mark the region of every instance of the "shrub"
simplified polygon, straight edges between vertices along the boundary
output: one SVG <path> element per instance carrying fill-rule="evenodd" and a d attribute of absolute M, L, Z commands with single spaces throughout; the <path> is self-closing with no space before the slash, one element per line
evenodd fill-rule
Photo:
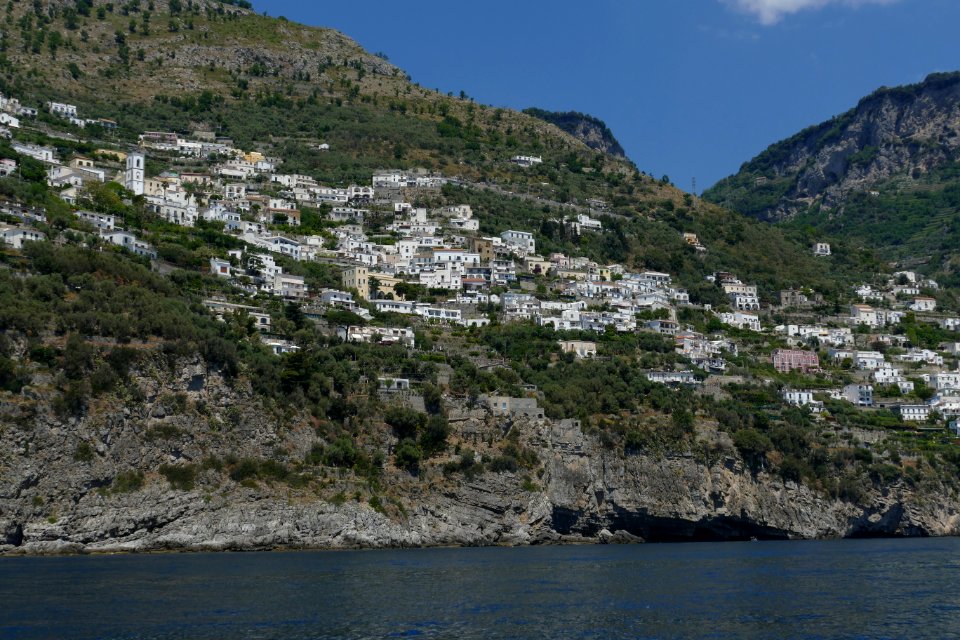
<path fill-rule="evenodd" d="M 195 487 L 196 469 L 193 465 L 169 465 L 165 464 L 160 467 L 159 471 L 167 480 L 173 489 L 185 491 L 190 491 Z"/>
<path fill-rule="evenodd" d="M 19 393 L 25 385 L 29 383 L 29 378 L 25 371 L 14 361 L 5 357 L 0 357 L 0 389 L 10 391 L 15 393 Z"/>
<path fill-rule="evenodd" d="M 354 467 L 362 456 L 351 439 L 347 437 L 340 437 L 333 442 L 326 450 L 323 455 L 323 461 L 326 465 L 335 467 L 350 468 Z"/>
<path fill-rule="evenodd" d="M 180 437 L 183 433 L 181 429 L 173 425 L 163 424 L 149 428 L 144 434 L 145 439 L 149 441 L 168 440 Z"/>
<path fill-rule="evenodd" d="M 627 455 L 635 455 L 641 452 L 648 447 L 650 443 L 649 432 L 632 429 L 627 432 L 624 443 L 624 453 Z"/>
<path fill-rule="evenodd" d="M 77 446 L 74 452 L 73 457 L 74 460 L 80 462 L 91 462 L 94 458 L 94 450 L 90 444 L 86 442 L 80 442 Z"/>
<path fill-rule="evenodd" d="M 511 455 L 501 455 L 491 460 L 487 465 L 489 469 L 494 472 L 515 472 L 520 468 L 517 459 Z"/>
<path fill-rule="evenodd" d="M 373 509 L 379 513 L 384 514 L 385 510 L 381 498 L 375 495 L 370 497 L 368 503 Z"/>
<path fill-rule="evenodd" d="M 867 469 L 871 479 L 876 484 L 880 486 L 890 485 L 898 480 L 901 476 L 901 472 L 900 468 L 890 464 L 881 463 L 872 465 Z"/>
<path fill-rule="evenodd" d="M 144 484 L 144 476 L 140 471 L 129 470 L 118 473 L 111 485 L 111 491 L 114 493 L 127 493 L 140 490 Z"/>
<path fill-rule="evenodd" d="M 483 471 L 483 464 L 477 462 L 475 452 L 471 449 L 465 449 L 460 452 L 460 461 L 451 461 L 444 464 L 443 469 L 444 474 L 449 475 L 458 472 L 462 472 L 466 478 L 471 479 Z"/>
<path fill-rule="evenodd" d="M 259 470 L 259 466 L 256 460 L 249 458 L 244 458 L 232 469 L 229 475 L 231 479 L 237 482 L 241 482 L 248 479 L 256 477 Z"/>

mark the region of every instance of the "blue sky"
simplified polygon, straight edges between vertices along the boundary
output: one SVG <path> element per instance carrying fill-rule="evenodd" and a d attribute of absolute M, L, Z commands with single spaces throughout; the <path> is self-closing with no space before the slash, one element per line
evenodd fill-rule
<path fill-rule="evenodd" d="M 640 169 L 659 176 L 666 174 L 680 187 L 690 191 L 692 177 L 702 191 L 774 142 L 850 108 L 875 88 L 917 82 L 932 71 L 960 70 L 956 28 L 960 21 L 960 1 L 951 0 L 612 0 L 535 2 L 531 0 L 464 2 L 424 0 L 406 4 L 382 1 L 305 3 L 300 0 L 254 0 L 255 9 L 312 25 L 333 27 L 349 35 L 371 52 L 381 51 L 425 87 L 468 94 L 481 103 L 520 109 L 530 106 L 587 112 L 606 121 Z"/>

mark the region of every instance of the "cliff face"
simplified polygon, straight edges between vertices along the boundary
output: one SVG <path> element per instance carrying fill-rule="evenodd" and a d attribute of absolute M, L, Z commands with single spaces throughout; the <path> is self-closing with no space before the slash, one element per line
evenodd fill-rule
<path fill-rule="evenodd" d="M 960 73 L 930 75 L 924 82 L 915 85 L 879 90 L 862 100 L 854 109 L 772 146 L 742 167 L 739 173 L 721 181 L 705 194 L 706 198 L 751 216 L 773 221 L 788 219 L 811 209 L 823 211 L 837 209 L 852 195 L 869 190 L 875 185 L 895 177 L 915 180 L 933 169 L 960 159 Z"/>
<path fill-rule="evenodd" d="M 534 108 L 527 108 L 524 113 L 553 124 L 559 128 L 585 143 L 589 148 L 620 158 L 626 158 L 624 150 L 609 128 L 602 120 L 589 115 L 577 112 L 552 112 Z"/>
<path fill-rule="evenodd" d="M 477 409 L 453 408 L 454 439 L 470 445 L 510 430 L 540 458 L 536 474 L 487 472 L 476 476 L 445 475 L 436 467 L 423 468 L 419 478 L 388 466 L 378 484 L 388 499 L 365 498 L 373 484 L 346 471 L 324 468 L 317 482 L 301 483 L 260 478 L 257 482 L 224 473 L 211 459 L 241 456 L 302 460 L 317 437 L 307 420 L 278 418 L 278 409 L 261 406 L 242 385 L 232 389 L 217 375 L 195 362 L 141 374 L 142 402 L 93 406 L 83 419 L 61 423 L 49 412 L 44 385 L 36 379 L 19 400 L 4 404 L 0 432 L 0 553 L 141 551 L 165 549 L 256 549 L 282 547 L 382 547 L 386 546 L 528 544 L 571 541 L 716 540 L 759 538 L 811 538 L 875 535 L 954 535 L 960 532 L 959 500 L 942 492 L 925 492 L 923 499 L 903 485 L 870 492 L 860 505 L 828 499 L 801 485 L 746 470 L 724 434 L 704 433 L 712 443 L 709 455 L 624 455 L 608 450 L 574 424 L 543 421 L 506 424 Z M 197 471 L 189 486 L 173 487 L 157 470 L 181 468 L 192 463 Z M 144 472 L 140 483 L 122 479 L 134 469 Z"/>

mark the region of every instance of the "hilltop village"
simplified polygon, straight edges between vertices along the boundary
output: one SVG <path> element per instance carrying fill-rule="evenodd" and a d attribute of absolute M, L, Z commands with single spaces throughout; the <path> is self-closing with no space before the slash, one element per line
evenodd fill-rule
<path fill-rule="evenodd" d="M 779 304 L 762 304 L 757 286 L 723 271 L 707 277 L 727 298 L 726 305 L 696 305 L 668 272 L 632 271 L 619 264 L 600 264 L 585 257 L 538 251 L 537 229 L 511 228 L 493 236 L 480 233 L 479 212 L 464 204 L 429 206 L 446 184 L 464 185 L 458 178 L 408 169 L 387 169 L 373 173 L 369 184 L 336 187 L 319 184 L 309 176 L 283 172 L 283 159 L 240 148 L 209 131 L 182 133 L 145 131 L 133 145 L 113 145 L 86 156 L 59 157 L 54 147 L 20 141 L 21 121 L 36 118 L 41 108 L 23 107 L 16 98 L 1 97 L 0 132 L 16 153 L 43 163 L 47 183 L 70 208 L 91 245 L 113 245 L 149 261 L 155 270 L 170 267 L 156 249 L 120 216 L 91 208 L 96 191 L 109 183 L 128 206 L 137 203 L 156 220 L 183 227 L 211 226 L 237 239 L 236 248 L 211 248 L 207 271 L 230 285 L 203 303 L 218 319 L 253 323 L 256 336 L 278 356 L 300 349 L 276 321 L 274 300 L 298 307 L 308 318 L 327 319 L 328 330 L 343 340 L 421 347 L 415 337 L 435 325 L 468 330 L 494 323 L 527 323 L 555 331 L 559 355 L 579 359 L 604 357 L 595 335 L 654 333 L 672 340 L 677 357 L 672 367 L 648 370 L 649 381 L 722 394 L 725 385 L 755 382 L 777 385 L 782 402 L 821 414 L 839 402 L 913 429 L 957 428 L 960 412 L 960 316 L 937 309 L 937 283 L 908 270 L 851 289 L 847 307 L 826 309 L 819 293 L 806 288 L 776 292 Z M 45 212 L 10 200 L 3 203 L 3 241 L 14 249 L 50 239 L 38 229 L 46 222 Z M 553 221 L 573 235 L 603 233 L 605 202 L 589 201 Z M 490 411 L 542 415 L 535 388 L 525 397 L 486 397 Z M 93 124 L 108 132 L 114 125 L 109 119 L 81 118 L 76 106 L 51 101 L 41 109 L 79 128 Z M 291 263 L 321 263 L 329 286 L 314 289 Z M 417 381 L 370 372 L 384 392 L 411 392 Z M 541 162 L 540 156 L 515 155 L 502 160 L 526 168 Z M 710 252 L 692 232 L 682 235 L 691 252 Z M 830 244 L 821 241 L 809 249 L 822 260 L 831 260 Z M 2 158 L 0 168 L 6 176 L 18 173 L 18 158 Z"/>
<path fill-rule="evenodd" d="M 221 295 L 204 300 L 205 306 L 220 319 L 236 316 L 255 325 L 259 339 L 277 355 L 298 351 L 298 344 L 278 330 L 265 299 L 277 299 L 299 306 L 308 317 L 337 319 L 331 328 L 341 340 L 416 346 L 417 330 L 437 324 L 468 329 L 495 323 L 530 323 L 555 330 L 560 353 L 576 359 L 603 356 L 591 334 L 642 332 L 668 336 L 679 357 L 673 368 L 648 370 L 648 380 L 666 385 L 690 385 L 719 391 L 724 385 L 755 379 L 771 384 L 765 369 L 796 376 L 779 386 L 783 403 L 822 413 L 829 401 L 845 402 L 862 411 L 886 410 L 892 420 L 924 428 L 948 425 L 956 432 L 960 413 L 959 316 L 940 312 L 932 295 L 938 283 L 904 270 L 884 282 L 865 283 L 850 292 L 850 306 L 824 314 L 819 294 L 808 289 L 779 291 L 779 305 L 762 305 L 756 286 L 731 273 L 715 273 L 707 278 L 728 297 L 725 306 L 695 305 L 668 272 L 630 271 L 620 264 L 601 264 L 580 256 L 538 252 L 535 229 L 513 228 L 496 235 L 482 235 L 477 214 L 469 205 L 427 206 L 421 204 L 457 178 L 410 170 L 383 170 L 372 175 L 369 185 L 323 186 L 309 176 L 283 173 L 283 159 L 233 147 L 232 141 L 203 130 L 186 137 L 173 132 L 142 132 L 136 145 L 102 149 L 89 156 L 58 157 L 55 148 L 19 141 L 20 120 L 36 118 L 39 108 L 22 107 L 14 97 L 0 99 L 2 132 L 15 152 L 44 163 L 47 183 L 67 203 L 92 242 L 118 246 L 162 268 L 156 249 L 117 215 L 88 209 L 91 189 L 114 182 L 127 202 L 139 201 L 156 219 L 184 227 L 212 225 L 237 238 L 238 248 L 218 250 L 209 259 L 208 272 L 230 283 Z M 1 208 L 8 222 L 2 227 L 3 241 L 15 249 L 48 239 L 36 227 L 45 221 L 44 212 L 8 200 Z M 592 215 L 578 210 L 554 221 L 576 235 L 603 232 L 604 202 L 585 203 Z M 322 263 L 339 276 L 340 286 L 311 289 L 304 276 L 284 270 L 288 261 Z M 77 126 L 113 126 L 108 119 L 81 119 L 74 105 L 50 102 L 43 109 Z M 489 398 L 490 409 L 538 413 L 535 389 L 528 398 Z M 383 390 L 409 392 L 415 381 L 372 373 Z M 933 345 L 918 345 L 915 336 L 933 326 L 952 338 Z M 519 155 L 503 160 L 526 168 L 541 162 L 540 157 Z M 694 233 L 682 234 L 691 251 L 709 252 Z M 16 158 L 3 158 L 0 165 L 7 176 L 19 171 Z M 830 261 L 830 244 L 818 243 L 809 250 Z M 321 219 L 304 232 L 303 210 Z M 758 349 L 758 336 L 767 336 L 775 348 Z M 148 158 L 157 171 L 148 175 Z"/>

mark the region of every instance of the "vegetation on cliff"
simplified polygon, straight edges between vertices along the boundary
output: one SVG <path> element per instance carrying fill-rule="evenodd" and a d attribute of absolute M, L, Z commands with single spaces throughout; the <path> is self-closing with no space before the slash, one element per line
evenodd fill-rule
<path fill-rule="evenodd" d="M 66 98 L 117 126 L 92 123 L 81 129 L 44 112 L 15 141 L 49 145 L 63 157 L 80 153 L 113 170 L 122 168 L 110 151 L 129 145 L 144 131 L 202 132 L 283 160 L 283 171 L 332 185 L 367 184 L 376 169 L 419 166 L 452 178 L 441 190 L 413 193 L 411 205 L 428 208 L 467 204 L 476 211 L 482 235 L 527 228 L 544 254 L 559 252 L 634 269 L 671 273 L 698 307 L 680 308 L 677 320 L 699 333 L 737 335 L 745 352 L 724 352 L 740 382 L 695 389 L 651 382 L 649 370 L 671 371 L 691 365 L 671 337 L 648 333 L 557 331 L 529 322 L 501 323 L 496 304 L 478 307 L 491 323 L 470 328 L 402 317 L 414 329 L 416 345 L 347 342 L 337 335 L 338 326 L 395 327 L 402 319 L 363 301 L 353 311 L 311 308 L 264 293 L 239 276 L 244 301 L 263 311 L 285 353 L 268 349 L 246 309 L 216 320 L 203 301 L 239 292 L 206 271 L 211 261 L 248 244 L 218 221 L 181 226 L 165 221 L 139 196 L 112 182 L 89 185 L 78 193 L 77 207 L 108 215 L 157 249 L 153 263 L 109 244 L 47 185 L 45 167 L 0 141 L 0 155 L 18 162 L 18 173 L 0 179 L 4 200 L 45 207 L 46 222 L 35 225 L 49 240 L 0 251 L 0 427 L 0 476 L 14 488 L 2 497 L 20 517 L 56 526 L 57 510 L 88 496 L 113 505 L 157 489 L 240 500 L 259 490 L 279 502 L 342 504 L 353 500 L 400 522 L 428 496 L 443 496 L 484 474 L 508 476 L 524 494 L 543 491 L 548 468 L 542 435 L 522 421 L 489 412 L 484 395 L 535 400 L 554 424 L 573 424 L 612 458 L 693 458 L 706 469 L 744 464 L 743 475 L 801 484 L 831 499 L 854 504 L 895 485 L 913 492 L 956 491 L 960 457 L 944 431 L 921 433 L 882 410 L 865 417 L 831 402 L 828 421 L 784 405 L 778 392 L 788 386 L 819 389 L 851 379 L 841 364 L 826 364 L 823 372 L 780 374 L 765 363 L 768 352 L 786 343 L 774 334 L 737 333 L 706 310 L 730 305 L 714 274 L 728 271 L 758 285 L 763 302 L 775 301 L 781 289 L 807 287 L 823 295 L 817 314 L 836 314 L 853 283 L 884 270 L 873 255 L 850 242 L 836 242 L 830 262 L 815 259 L 808 248 L 820 232 L 804 227 L 773 229 L 686 194 L 534 117 L 423 89 L 380 57 L 369 55 L 340 34 L 256 15 L 237 3 L 159 1 L 113 4 L 82 0 L 72 3 L 9 3 L 0 59 L 0 91 L 33 103 Z M 339 263 L 300 261 L 278 254 L 275 262 L 314 291 L 342 286 Z M 329 242 L 336 227 L 328 205 L 302 208 L 301 232 Z M 147 173 L 209 171 L 208 161 L 151 151 Z M 532 291 L 556 303 L 567 298 L 542 276 L 531 274 L 494 293 Z M 366 230 L 389 243 L 393 211 L 375 209 L 364 222 Z M 443 301 L 451 292 L 403 282 L 395 292 L 423 302 Z M 559 340 L 596 340 L 598 357 L 581 360 L 562 350 Z M 573 234 L 564 218 L 577 214 L 595 215 L 603 230 Z M 918 345 L 941 337 L 908 321 L 901 332 Z M 381 393 L 380 378 L 410 380 L 409 394 Z M 66 489 L 43 474 L 79 467 Z M 542 164 L 519 168 L 509 160 L 517 154 L 541 154 Z M 707 250 L 697 252 L 681 234 L 694 233 Z M 652 311 L 638 320 L 666 319 Z M 261 175 L 257 188 L 272 189 Z"/>

